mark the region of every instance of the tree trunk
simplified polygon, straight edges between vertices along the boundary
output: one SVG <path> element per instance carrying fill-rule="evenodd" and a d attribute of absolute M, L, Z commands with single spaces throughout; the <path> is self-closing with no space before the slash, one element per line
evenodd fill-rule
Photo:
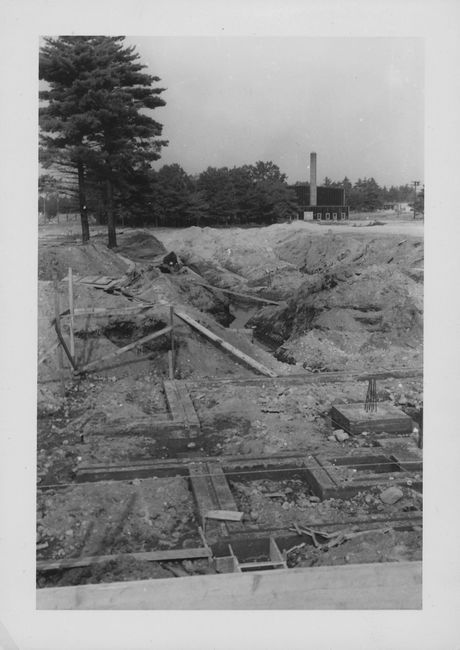
<path fill-rule="evenodd" d="M 115 216 L 113 202 L 113 187 L 111 179 L 107 179 L 106 183 L 107 201 L 107 207 L 108 229 L 108 248 L 113 248 L 117 247 L 116 233 L 115 224 Z"/>
<path fill-rule="evenodd" d="M 79 202 L 81 220 L 82 234 L 82 239 L 83 245 L 89 241 L 90 237 L 88 218 L 86 202 L 86 193 L 84 171 L 83 163 L 79 162 L 77 166 L 78 174 L 78 180 Z"/>

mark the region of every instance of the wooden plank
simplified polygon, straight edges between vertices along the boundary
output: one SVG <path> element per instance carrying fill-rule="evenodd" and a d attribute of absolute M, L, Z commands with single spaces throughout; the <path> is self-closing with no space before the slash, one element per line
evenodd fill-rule
<path fill-rule="evenodd" d="M 87 364 L 78 370 L 80 374 L 96 367 L 101 363 L 121 355 L 133 349 L 157 338 L 171 331 L 171 327 L 168 326 L 158 331 L 150 334 L 138 340 L 104 356 Z"/>
<path fill-rule="evenodd" d="M 138 420 L 120 418 L 116 420 L 97 426 L 90 430 L 89 435 L 113 437 L 127 435 L 142 435 L 147 436 L 161 440 L 163 438 L 167 440 L 174 439 L 188 439 L 190 436 L 183 422 L 177 422 L 169 420 L 160 421 L 147 418 L 138 419 Z"/>
<path fill-rule="evenodd" d="M 58 320 L 54 320 L 54 325 L 57 336 L 62 347 L 75 373 L 77 371 L 77 367 L 73 358 L 69 350 L 62 334 Z"/>
<path fill-rule="evenodd" d="M 371 371 L 364 373 L 360 371 L 309 373 L 286 375 L 280 375 L 274 378 L 263 377 L 225 378 L 203 378 L 198 381 L 186 380 L 188 385 L 198 388 L 207 386 L 232 385 L 246 386 L 262 384 L 266 382 L 280 383 L 288 385 L 302 385 L 312 383 L 339 383 L 355 381 L 367 381 L 372 378 L 378 379 L 403 378 L 412 378 L 423 377 L 423 368 L 411 368 L 406 370 L 399 370 Z"/>
<path fill-rule="evenodd" d="M 207 467 L 211 477 L 212 484 L 220 506 L 222 509 L 227 510 L 237 511 L 238 509 L 224 472 L 220 464 L 213 462 L 208 462 Z"/>
<path fill-rule="evenodd" d="M 313 488 L 315 493 L 323 499 L 331 498 L 337 495 L 339 487 L 332 477 L 317 457 L 313 456 L 308 458 L 307 465 L 304 469 L 308 477 L 308 481 Z"/>
<path fill-rule="evenodd" d="M 218 287 L 199 281 L 197 283 L 204 287 L 212 290 L 217 292 L 221 292 L 233 295 L 244 299 L 249 300 L 260 303 L 273 305 L 278 306 L 282 305 L 283 303 L 269 299 L 263 298 L 249 294 L 237 292 L 229 289 Z"/>
<path fill-rule="evenodd" d="M 210 330 L 199 323 L 184 312 L 180 311 L 175 311 L 176 315 L 193 328 L 217 345 L 234 356 L 236 358 L 261 374 L 270 377 L 277 377 L 277 373 L 262 364 L 244 353 L 237 348 L 215 334 Z"/>
<path fill-rule="evenodd" d="M 244 513 L 243 512 L 227 510 L 210 510 L 206 512 L 205 517 L 206 519 L 210 519 L 224 521 L 240 522 L 243 517 Z"/>
<path fill-rule="evenodd" d="M 74 316 L 100 316 L 123 315 L 127 315 L 138 312 L 144 311 L 149 309 L 150 307 L 146 305 L 141 305 L 137 306 L 121 308 L 105 308 L 101 307 L 89 308 L 74 308 Z M 62 315 L 66 315 L 65 311 Z"/>
<path fill-rule="evenodd" d="M 127 464 L 123 463 L 80 465 L 76 471 L 77 481 L 108 480 L 121 480 L 139 477 L 146 477 L 160 475 L 156 472 L 162 472 L 161 476 L 174 476 L 180 468 L 186 467 L 191 463 L 205 463 L 209 460 L 207 456 L 192 459 L 188 458 L 156 461 L 138 461 Z M 217 473 L 218 467 L 231 471 L 237 469 L 250 469 L 253 465 L 269 467 L 277 467 L 279 462 L 285 463 L 292 459 L 293 463 L 298 463 L 305 460 L 305 452 L 280 452 L 275 456 L 271 455 L 265 456 L 256 455 L 240 456 L 221 456 L 218 461 L 213 462 L 213 473 Z M 165 430 L 174 432 L 178 426 L 172 422 L 164 422 Z M 158 423 L 149 424 L 148 425 L 147 434 L 151 433 L 150 426 L 156 427 Z M 292 464 L 293 470 L 300 465 Z M 108 429 L 106 435 L 110 435 Z"/>
<path fill-rule="evenodd" d="M 40 610 L 195 610 L 265 610 L 278 609 L 301 610 L 376 610 L 380 609 L 417 610 L 422 608 L 422 562 L 392 562 L 388 563 L 362 564 L 300 568 L 175 578 L 39 589 L 36 596 L 36 607 Z"/>
<path fill-rule="evenodd" d="M 170 380 L 165 380 L 163 383 L 167 404 L 172 416 L 173 420 L 183 422 L 187 420 L 186 414 L 178 393 L 175 382 Z"/>
<path fill-rule="evenodd" d="M 189 466 L 189 472 L 191 485 L 192 489 L 202 521 L 204 522 L 205 516 L 208 511 L 218 509 L 220 504 L 216 502 L 213 492 L 212 492 L 208 469 L 205 463 L 195 463 Z"/>
<path fill-rule="evenodd" d="M 114 555 L 86 556 L 78 558 L 55 561 L 51 560 L 37 560 L 36 565 L 36 571 L 45 572 L 60 570 L 65 570 L 101 564 L 111 561 L 116 561 L 126 559 L 132 559 L 149 562 L 161 562 L 183 560 L 187 559 L 208 558 L 212 555 L 210 548 L 201 547 L 199 548 L 187 548 L 146 552 L 128 553 Z"/>
<path fill-rule="evenodd" d="M 182 405 L 185 415 L 187 421 L 191 426 L 195 426 L 200 428 L 200 422 L 197 414 L 192 400 L 188 391 L 187 385 L 183 382 L 174 381 L 175 386 L 177 395 L 179 400 Z"/>

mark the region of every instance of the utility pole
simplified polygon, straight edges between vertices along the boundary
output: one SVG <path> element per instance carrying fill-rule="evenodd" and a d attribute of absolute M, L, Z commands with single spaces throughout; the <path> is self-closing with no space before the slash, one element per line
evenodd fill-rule
<path fill-rule="evenodd" d="M 413 181 L 412 183 L 414 186 L 414 204 L 413 211 L 414 213 L 413 216 L 414 221 L 416 217 L 416 206 L 417 190 L 417 186 L 421 184 L 420 183 L 419 181 Z"/>

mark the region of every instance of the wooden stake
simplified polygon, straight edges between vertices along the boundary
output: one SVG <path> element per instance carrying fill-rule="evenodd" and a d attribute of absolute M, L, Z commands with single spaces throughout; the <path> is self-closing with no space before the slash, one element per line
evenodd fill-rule
<path fill-rule="evenodd" d="M 169 378 L 170 380 L 174 380 L 174 376 L 173 361 L 172 352 L 170 349 L 168 352 L 168 358 L 169 374 Z"/>
<path fill-rule="evenodd" d="M 54 272 L 53 276 L 54 294 L 54 301 L 55 317 L 56 329 L 60 331 L 60 311 L 59 290 L 57 272 Z M 60 380 L 62 393 L 64 394 L 65 390 L 63 374 L 63 350 L 60 344 L 57 349 L 58 372 Z"/>
<path fill-rule="evenodd" d="M 75 358 L 75 351 L 74 328 L 74 312 L 73 289 L 73 274 L 72 269 L 73 268 L 69 267 L 68 275 L 69 289 L 69 299 L 70 321 L 70 351 L 72 358 Z"/>
<path fill-rule="evenodd" d="M 170 364 L 170 368 L 169 375 L 171 380 L 175 379 L 174 378 L 175 372 L 175 354 L 174 327 L 174 307 L 170 305 L 170 325 L 171 329 L 170 340 L 171 345 Z"/>

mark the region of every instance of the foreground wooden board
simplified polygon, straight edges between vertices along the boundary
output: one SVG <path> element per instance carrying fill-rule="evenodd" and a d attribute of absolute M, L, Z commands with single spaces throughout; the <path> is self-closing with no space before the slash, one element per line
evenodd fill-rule
<path fill-rule="evenodd" d="M 68 609 L 88 610 L 99 609 L 113 610 L 224 609 L 335 609 L 343 610 L 356 609 L 422 609 L 422 562 L 395 562 L 276 570 L 245 573 L 201 576 L 42 589 L 37 591 L 36 607 L 41 610 Z"/>

